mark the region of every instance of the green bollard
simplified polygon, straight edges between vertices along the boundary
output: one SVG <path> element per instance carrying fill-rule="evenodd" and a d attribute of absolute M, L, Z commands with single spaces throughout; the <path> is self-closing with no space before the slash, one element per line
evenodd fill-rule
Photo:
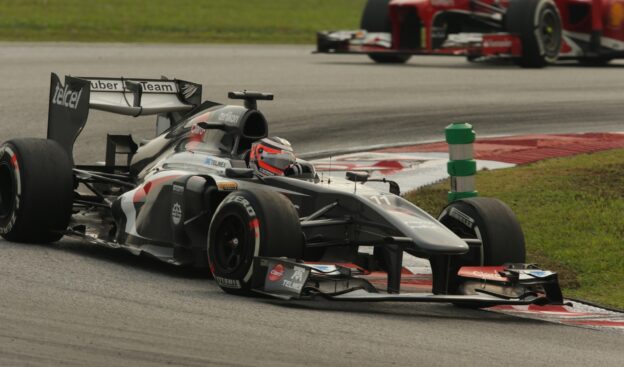
<path fill-rule="evenodd" d="M 467 123 L 454 123 L 446 127 L 445 131 L 446 141 L 449 145 L 449 157 L 450 161 L 447 164 L 447 171 L 451 178 L 451 190 L 448 194 L 448 201 L 451 202 L 460 199 L 479 196 L 475 188 L 476 161 L 474 159 L 474 150 L 473 145 L 476 135 L 471 124 Z"/>

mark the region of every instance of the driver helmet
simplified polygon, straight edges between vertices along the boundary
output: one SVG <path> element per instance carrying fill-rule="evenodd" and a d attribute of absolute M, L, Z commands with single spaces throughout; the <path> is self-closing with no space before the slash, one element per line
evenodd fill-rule
<path fill-rule="evenodd" d="M 267 137 L 253 143 L 251 149 L 249 159 L 249 166 L 264 176 L 284 175 L 285 170 L 296 162 L 296 157 L 289 141 L 279 137 Z"/>

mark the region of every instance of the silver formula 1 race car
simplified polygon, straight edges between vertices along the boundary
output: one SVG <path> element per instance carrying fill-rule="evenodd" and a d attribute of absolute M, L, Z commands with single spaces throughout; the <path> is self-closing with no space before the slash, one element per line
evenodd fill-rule
<path fill-rule="evenodd" d="M 445 302 L 467 305 L 558 303 L 563 301 L 555 273 L 526 264 L 523 233 L 512 211 L 499 200 L 484 198 L 463 199 L 450 204 L 437 219 L 400 197 L 398 185 L 388 180 L 389 192 L 373 189 L 367 182 L 373 181 L 366 172 L 348 172 L 344 180 L 316 173 L 313 165 L 296 157 L 288 140 L 268 136 L 267 120 L 257 108 L 257 100 L 273 100 L 272 94 L 253 92 L 230 92 L 229 98 L 244 100 L 244 106 L 226 105 L 209 101 L 201 102 L 202 85 L 181 80 L 67 77 L 64 84 L 52 73 L 47 139 L 12 139 L 0 146 L 0 232 L 7 241 L 50 243 L 66 236 L 78 237 L 97 245 L 123 249 L 136 254 L 147 254 L 174 265 L 191 265 L 208 268 L 219 286 L 228 293 L 245 294 L 258 293 L 285 299 L 305 299 L 317 296 L 347 301 L 412 301 Z M 131 116 L 157 115 L 157 137 L 137 145 L 129 135 L 107 135 L 105 162 L 91 165 L 76 165 L 73 161 L 73 143 L 85 125 L 90 108 Z M 431 265 L 432 279 L 421 279 L 404 264 L 407 257 L 427 259 Z"/>

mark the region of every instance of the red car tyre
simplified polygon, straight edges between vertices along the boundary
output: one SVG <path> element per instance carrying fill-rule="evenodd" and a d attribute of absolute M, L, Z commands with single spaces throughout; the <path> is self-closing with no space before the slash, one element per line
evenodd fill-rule
<path fill-rule="evenodd" d="M 562 31 L 562 24 L 561 17 L 555 3 L 551 0 L 511 0 L 505 16 L 505 25 L 508 32 L 519 35 L 522 43 L 522 56 L 515 60 L 520 66 L 531 68 L 539 68 L 555 62 L 558 58 L 561 47 Z"/>
<path fill-rule="evenodd" d="M 380 32 L 391 33 L 392 30 L 389 15 L 389 4 L 390 0 L 368 0 L 363 12 L 361 20 L 360 28 L 369 32 Z M 377 53 L 372 53 L 367 55 L 374 61 L 378 63 L 393 63 L 398 64 L 407 62 L 410 59 L 411 55 L 401 55 Z"/>

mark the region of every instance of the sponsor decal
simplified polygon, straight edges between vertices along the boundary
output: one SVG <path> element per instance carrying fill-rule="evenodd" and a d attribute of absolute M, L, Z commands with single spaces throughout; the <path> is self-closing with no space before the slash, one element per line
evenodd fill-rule
<path fill-rule="evenodd" d="M 209 157 L 203 162 L 207 165 L 220 168 L 224 168 L 227 166 L 225 160 L 216 159 L 211 157 Z"/>
<path fill-rule="evenodd" d="M 123 91 L 122 85 L 121 81 L 105 80 L 91 80 L 90 82 L 91 90 L 94 91 L 119 91 L 119 92 Z"/>
<path fill-rule="evenodd" d="M 458 272 L 458 276 L 464 277 L 481 279 L 485 280 L 502 281 L 507 281 L 508 279 L 499 273 L 505 269 L 501 266 L 493 266 L 491 267 L 462 267 Z"/>
<path fill-rule="evenodd" d="M 175 82 L 169 81 L 149 81 L 125 80 L 130 82 L 140 84 L 143 92 L 152 93 L 177 93 L 177 88 Z M 123 84 L 121 80 L 107 80 L 101 79 L 99 80 L 90 80 L 91 91 L 100 92 L 124 92 L 129 91 Z"/>
<path fill-rule="evenodd" d="M 276 282 L 282 279 L 284 274 L 284 268 L 282 264 L 276 264 L 270 271 L 268 275 L 268 280 L 272 282 Z"/>
<path fill-rule="evenodd" d="M 452 207 L 449 211 L 449 216 L 457 220 L 464 225 L 469 228 L 473 228 L 474 226 L 475 221 L 473 218 L 454 207 Z"/>
<path fill-rule="evenodd" d="M 311 264 L 305 264 L 312 268 L 312 272 L 321 273 L 325 275 L 340 275 L 342 274 L 339 268 L 335 265 L 312 264 Z"/>
<path fill-rule="evenodd" d="M 335 271 L 337 270 L 337 267 L 334 265 L 313 264 L 312 264 L 306 264 L 317 271 L 325 273 Z"/>
<path fill-rule="evenodd" d="M 176 92 L 175 85 L 174 83 L 168 82 L 139 82 L 142 86 L 143 87 L 143 91 L 148 92 L 155 92 L 174 93 Z"/>
<path fill-rule="evenodd" d="M 54 104 L 72 109 L 76 109 L 78 106 L 78 102 L 82 93 L 83 89 L 78 90 L 80 91 L 70 90 L 68 82 L 63 89 L 62 84 L 58 83 L 55 88 L 54 94 L 52 99 L 52 103 Z"/>
<path fill-rule="evenodd" d="M 305 273 L 305 268 L 297 266 L 296 267 L 295 265 L 293 274 L 291 278 L 292 281 L 303 282 L 303 277 Z"/>
<path fill-rule="evenodd" d="M 310 270 L 306 267 L 281 263 L 269 262 L 270 268 L 266 275 L 264 289 L 269 292 L 284 293 L 300 293 L 304 285 Z"/>
<path fill-rule="evenodd" d="M 527 274 L 537 278 L 545 278 L 555 274 L 555 273 L 551 271 L 538 270 L 535 270 L 527 272 Z"/>
<path fill-rule="evenodd" d="M 214 276 L 214 278 L 220 286 L 227 288 L 240 289 L 242 288 L 239 280 L 237 280 L 225 278 L 218 276 Z"/>
<path fill-rule="evenodd" d="M 511 271 L 518 274 L 519 281 L 520 280 L 530 280 L 536 278 L 547 278 L 555 274 L 557 274 L 553 272 L 544 270 L 534 269 L 516 269 Z"/>
<path fill-rule="evenodd" d="M 181 222 L 182 216 L 182 209 L 180 204 L 176 202 L 176 203 L 173 204 L 171 214 L 172 220 L 175 225 L 177 225 Z"/>
<path fill-rule="evenodd" d="M 218 115 L 218 121 L 228 123 L 234 123 L 239 120 L 239 115 L 235 114 L 230 111 L 226 112 L 223 112 Z"/>
<path fill-rule="evenodd" d="M 231 195 L 233 196 L 228 196 L 224 201 L 224 203 L 235 202 L 241 204 L 245 209 L 250 217 L 254 218 L 257 216 L 256 215 L 255 211 L 251 205 L 248 200 L 241 196 L 235 195 Z"/>
<path fill-rule="evenodd" d="M 483 45 L 484 47 L 489 48 L 508 48 L 512 47 L 512 41 L 510 40 L 497 40 L 485 39 Z"/>
<path fill-rule="evenodd" d="M 183 193 L 184 191 L 184 187 L 181 185 L 177 184 L 173 184 L 172 187 L 173 192 L 179 193 Z"/>
<path fill-rule="evenodd" d="M 183 83 L 181 86 L 181 91 L 184 97 L 184 98 L 188 99 L 192 97 L 196 92 L 198 90 L 198 86 L 193 84 L 187 83 Z"/>
<path fill-rule="evenodd" d="M 480 271 L 473 271 L 472 274 L 475 277 L 484 279 L 501 280 L 505 280 L 506 278 L 497 273 L 484 272 Z"/>
<path fill-rule="evenodd" d="M 229 191 L 233 191 L 237 189 L 238 187 L 237 183 L 229 181 L 225 181 L 223 182 L 219 182 L 218 181 L 217 186 L 219 190 Z"/>
<path fill-rule="evenodd" d="M 294 290 L 299 292 L 303 286 L 304 282 L 305 268 L 297 266 L 295 266 L 289 278 L 282 281 L 282 285 L 286 288 Z"/>

